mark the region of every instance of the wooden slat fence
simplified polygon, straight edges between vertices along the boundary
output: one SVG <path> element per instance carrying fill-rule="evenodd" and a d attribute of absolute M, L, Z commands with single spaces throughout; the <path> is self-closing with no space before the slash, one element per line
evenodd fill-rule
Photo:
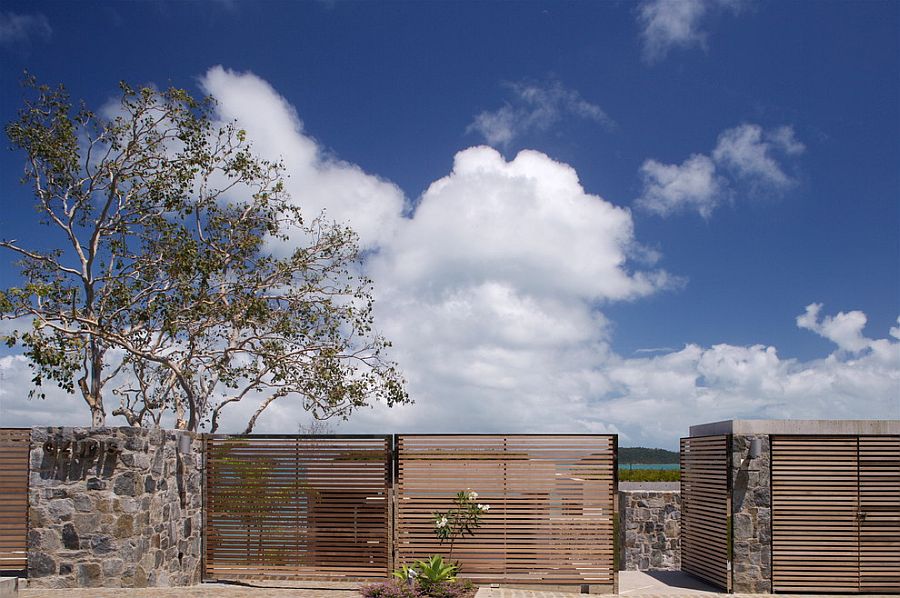
<path fill-rule="evenodd" d="M 860 531 L 860 592 L 900 593 L 900 436 L 863 437 L 859 437 Z"/>
<path fill-rule="evenodd" d="M 205 574 L 207 578 L 362 579 L 383 578 L 389 574 L 389 488 L 392 462 L 390 436 L 269 437 L 263 436 L 224 437 L 212 436 L 207 441 Z"/>
<path fill-rule="evenodd" d="M 610 585 L 615 584 L 614 527 L 616 520 L 616 441 L 614 436 L 577 435 L 400 435 L 398 441 L 396 540 L 398 565 L 438 553 L 462 564 L 462 575 L 479 583 L 494 582 L 511 584 Z M 433 513 L 447 511 L 457 490 L 472 489 L 478 493 L 478 500 L 491 506 L 475 536 L 456 541 L 450 556 L 450 546 L 435 539 Z"/>
<path fill-rule="evenodd" d="M 773 590 L 789 592 L 900 592 L 900 436 L 772 436 Z"/>
<path fill-rule="evenodd" d="M 731 591 L 730 550 L 731 483 L 730 478 L 730 435 L 682 438 L 680 442 L 680 463 L 682 507 L 681 516 L 681 558 L 683 570 L 727 591 Z"/>
<path fill-rule="evenodd" d="M 19 429 L 1 428 L 0 433 L 0 571 L 6 572 L 21 573 L 27 568 L 27 525 L 30 436 L 30 429 Z"/>
<path fill-rule="evenodd" d="M 816 437 L 806 436 L 786 437 L 772 436 L 773 591 L 806 591 L 855 592 L 859 586 L 858 563 L 858 469 L 856 437 Z"/>

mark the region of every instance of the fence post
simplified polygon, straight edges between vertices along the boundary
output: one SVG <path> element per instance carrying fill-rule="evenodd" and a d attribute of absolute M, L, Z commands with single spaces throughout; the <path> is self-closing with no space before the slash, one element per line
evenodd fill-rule
<path fill-rule="evenodd" d="M 391 516 L 389 533 L 391 541 L 390 561 L 391 565 L 388 572 L 388 577 L 390 577 L 392 571 L 399 568 L 399 527 L 398 523 L 399 511 L 399 492 L 397 486 L 399 482 L 399 465 L 400 455 L 398 434 L 391 434 L 392 456 L 391 468 L 392 476 L 392 482 L 390 486 L 391 502 Z"/>
<path fill-rule="evenodd" d="M 613 594 L 619 594 L 619 589 L 620 545 L 620 536 L 624 531 L 620 529 L 620 525 L 618 509 L 619 505 L 618 482 L 618 434 L 612 435 L 613 463 L 612 507 L 613 529 Z"/>

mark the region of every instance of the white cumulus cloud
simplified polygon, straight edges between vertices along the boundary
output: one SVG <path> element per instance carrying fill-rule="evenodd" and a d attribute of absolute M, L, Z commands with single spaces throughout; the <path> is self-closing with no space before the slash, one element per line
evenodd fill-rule
<path fill-rule="evenodd" d="M 825 316 L 820 322 L 819 317 L 822 306 L 822 303 L 814 303 L 807 306 L 804 313 L 796 318 L 796 322 L 799 327 L 810 330 L 835 343 L 840 349 L 853 353 L 857 353 L 870 347 L 872 341 L 864 336 L 862 332 L 867 322 L 867 317 L 863 312 L 856 310 L 848 312 L 841 312 L 834 316 Z"/>
<path fill-rule="evenodd" d="M 531 132 L 545 132 L 566 117 L 574 117 L 595 122 L 608 127 L 613 126 L 613 122 L 601 107 L 584 99 L 578 91 L 564 87 L 559 81 L 552 81 L 545 84 L 530 82 L 506 83 L 512 97 L 499 109 L 479 113 L 468 127 L 466 132 L 475 132 L 482 136 L 486 143 L 493 146 L 507 146 L 515 139 Z"/>
<path fill-rule="evenodd" d="M 452 173 L 429 186 L 411 219 L 402 225 L 395 240 L 381 251 L 370 267 L 377 286 L 379 322 L 396 347 L 398 359 L 410 377 L 410 392 L 418 403 L 410 409 L 375 412 L 400 429 L 561 431 L 576 423 L 579 430 L 615 429 L 591 413 L 589 404 L 602 382 L 594 369 L 607 351 L 608 323 L 596 303 L 634 299 L 654 293 L 672 282 L 664 271 L 631 271 L 626 258 L 634 242 L 632 218 L 629 212 L 585 191 L 572 168 L 536 151 L 522 151 L 510 162 L 489 147 L 474 147 L 457 153 Z"/>
<path fill-rule="evenodd" d="M 400 219 L 404 204 L 404 195 L 397 186 L 371 174 L 366 173 L 358 166 L 330 157 L 315 139 L 304 132 L 304 126 L 295 109 L 265 81 L 250 72 L 241 73 L 217 66 L 209 70 L 200 80 L 203 89 L 218 100 L 217 114 L 225 121 L 236 120 L 241 127 L 251 132 L 255 152 L 271 160 L 283 159 L 290 177 L 286 181 L 286 188 L 296 202 L 302 206 L 308 218 L 326 210 L 327 219 L 350 224 L 360 238 L 361 245 L 370 250 L 390 238 Z"/>
<path fill-rule="evenodd" d="M 650 293 L 667 281 L 664 273 L 631 273 L 625 268 L 626 254 L 634 242 L 632 220 L 629 212 L 584 191 L 573 168 L 536 151 L 523 151 L 509 163 L 494 149 L 482 146 L 458 152 L 451 174 L 431 184 L 423 196 L 412 219 L 404 223 L 373 266 L 373 273 L 386 283 L 408 289 L 421 286 L 435 293 L 455 287 L 499 281 L 543 295 L 569 294 L 586 299 L 626 299 Z"/>

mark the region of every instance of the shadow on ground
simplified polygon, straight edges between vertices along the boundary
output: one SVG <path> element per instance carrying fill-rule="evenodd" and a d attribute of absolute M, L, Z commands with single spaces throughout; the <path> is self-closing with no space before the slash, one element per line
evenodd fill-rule
<path fill-rule="evenodd" d="M 619 594 L 623 596 L 636 597 L 644 595 L 662 596 L 669 595 L 699 595 L 717 595 L 721 590 L 687 574 L 681 571 L 652 571 L 648 572 L 630 571 L 619 571 Z"/>
<path fill-rule="evenodd" d="M 721 592 L 721 590 L 701 580 L 681 571 L 651 571 L 646 573 L 661 583 L 670 587 L 697 590 L 711 592 Z"/>

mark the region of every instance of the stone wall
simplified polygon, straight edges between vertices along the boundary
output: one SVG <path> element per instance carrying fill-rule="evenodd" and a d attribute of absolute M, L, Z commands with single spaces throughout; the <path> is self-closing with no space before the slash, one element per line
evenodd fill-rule
<path fill-rule="evenodd" d="M 679 570 L 681 566 L 680 537 L 680 522 L 681 502 L 680 491 L 619 491 L 620 541 L 620 569 L 645 571 L 664 570 Z"/>
<path fill-rule="evenodd" d="M 733 571 L 732 576 L 733 592 L 738 593 L 770 593 L 772 588 L 771 541 L 770 448 L 768 435 L 736 435 L 732 436 L 732 536 L 733 548 L 732 563 Z M 751 459 L 749 455 L 750 442 L 754 437 L 761 440 L 761 455 Z"/>
<path fill-rule="evenodd" d="M 200 581 L 202 502 L 202 440 L 187 432 L 156 429 L 122 428 L 33 428 L 29 497 L 28 570 L 29 586 L 55 588 L 176 586 L 196 583 Z M 188 436 L 183 448 L 191 450 L 183 455 L 179 448 L 179 438 Z"/>

